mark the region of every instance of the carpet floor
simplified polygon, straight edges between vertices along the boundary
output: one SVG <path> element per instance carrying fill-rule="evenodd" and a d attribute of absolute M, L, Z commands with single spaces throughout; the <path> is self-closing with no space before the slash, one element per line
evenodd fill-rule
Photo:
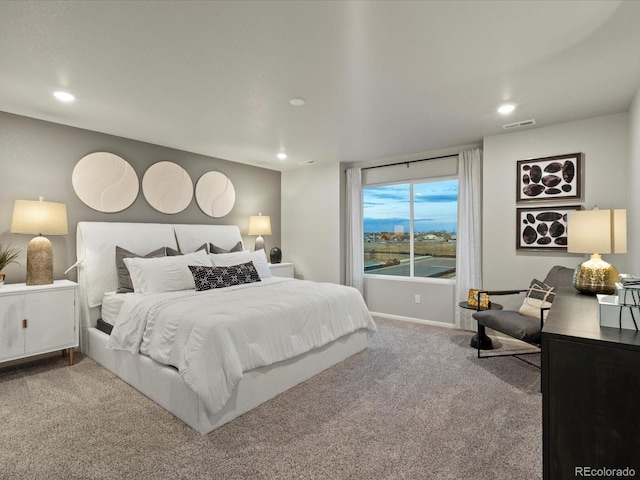
<path fill-rule="evenodd" d="M 370 348 L 290 390 L 203 437 L 87 357 L 77 354 L 77 362 L 69 368 L 65 359 L 53 358 L 0 370 L 0 479 L 33 479 L 415 479 L 532 480 L 541 478 L 542 464 L 540 371 L 512 357 L 477 359 L 469 345 L 470 333 L 442 328 L 376 318 L 379 330 L 370 340 Z"/>

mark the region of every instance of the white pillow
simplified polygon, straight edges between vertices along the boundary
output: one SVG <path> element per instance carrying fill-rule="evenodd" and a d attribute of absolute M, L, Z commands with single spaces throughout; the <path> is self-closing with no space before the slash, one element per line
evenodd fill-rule
<path fill-rule="evenodd" d="M 196 289 L 192 274 L 188 267 L 189 265 L 212 266 L 207 253 L 203 250 L 183 255 L 154 258 L 125 258 L 124 261 L 129 271 L 135 293 L 158 293 L 181 290 Z"/>
<path fill-rule="evenodd" d="M 272 277 L 264 249 L 262 249 L 252 252 L 245 251 L 217 254 L 210 254 L 209 257 L 214 267 L 215 266 L 233 266 L 249 262 L 253 262 L 255 268 L 261 279 Z"/>

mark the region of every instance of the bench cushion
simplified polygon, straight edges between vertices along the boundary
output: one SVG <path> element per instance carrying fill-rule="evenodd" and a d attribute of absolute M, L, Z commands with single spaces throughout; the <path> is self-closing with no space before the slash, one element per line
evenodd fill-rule
<path fill-rule="evenodd" d="M 479 324 L 528 343 L 539 344 L 541 336 L 540 327 L 540 318 L 536 318 L 524 316 L 515 311 L 503 310 L 483 310 L 485 311 L 475 312 L 472 316 Z"/>

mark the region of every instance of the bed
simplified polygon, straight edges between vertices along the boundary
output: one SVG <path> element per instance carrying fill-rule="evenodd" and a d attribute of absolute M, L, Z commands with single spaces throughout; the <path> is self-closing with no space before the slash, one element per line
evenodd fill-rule
<path fill-rule="evenodd" d="M 256 253 L 244 250 L 238 226 L 94 222 L 79 222 L 77 229 L 77 258 L 82 352 L 118 376 L 200 433 L 206 434 L 266 401 L 366 348 L 369 334 L 375 331 L 375 325 L 359 293 L 350 287 L 300 280 L 269 277 L 268 265 Z M 186 290 L 139 293 L 145 285 L 136 273 L 136 265 L 153 265 L 174 260 L 126 260 L 137 293 L 114 293 L 121 285 L 121 273 L 115 266 L 116 247 L 142 256 L 158 250 L 186 254 L 178 261 L 192 263 L 192 259 L 212 258 L 215 272 L 221 269 L 215 265 L 232 265 L 236 258 L 253 258 L 247 268 L 256 267 L 244 283 L 203 291 Z M 237 250 L 238 254 L 209 255 L 202 252 L 203 245 L 221 252 Z M 276 325 L 283 328 L 283 334 L 275 334 Z M 195 279 L 197 267 L 190 266 Z M 201 267 L 210 273 L 212 267 Z M 165 340 L 173 334 L 172 343 Z M 218 386 L 213 381 L 224 381 Z"/>

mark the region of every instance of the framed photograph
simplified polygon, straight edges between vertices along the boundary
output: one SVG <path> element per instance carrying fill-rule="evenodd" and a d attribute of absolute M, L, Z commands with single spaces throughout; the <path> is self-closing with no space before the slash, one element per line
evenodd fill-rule
<path fill-rule="evenodd" d="M 517 202 L 528 201 L 540 201 L 564 199 L 582 199 L 582 182 L 584 157 L 583 153 L 570 154 L 534 159 L 517 161 Z"/>
<path fill-rule="evenodd" d="M 582 205 L 572 205 L 570 206 L 547 207 L 533 208 L 518 208 L 516 212 L 516 250 L 559 251 L 567 251 L 567 217 L 569 211 L 582 209 Z"/>

